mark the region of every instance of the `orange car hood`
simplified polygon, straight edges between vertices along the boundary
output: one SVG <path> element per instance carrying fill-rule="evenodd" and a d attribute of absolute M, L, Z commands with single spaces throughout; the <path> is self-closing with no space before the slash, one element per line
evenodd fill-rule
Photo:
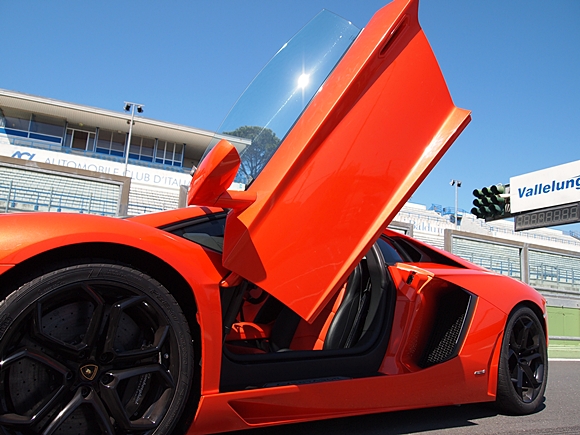
<path fill-rule="evenodd" d="M 273 157 L 246 192 L 252 205 L 232 210 L 227 219 L 223 261 L 225 267 L 265 289 L 306 320 L 313 319 L 402 206 L 470 120 L 470 112 L 455 107 L 430 46 L 418 22 L 418 0 L 395 0 L 379 11 L 360 34 L 289 132 Z"/>

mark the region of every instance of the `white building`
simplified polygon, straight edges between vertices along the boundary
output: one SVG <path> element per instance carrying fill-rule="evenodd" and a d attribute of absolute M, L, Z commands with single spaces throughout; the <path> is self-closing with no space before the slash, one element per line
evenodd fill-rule
<path fill-rule="evenodd" d="M 127 164 L 126 159 L 127 144 L 131 114 L 126 112 L 116 112 L 29 95 L 0 89 L 0 156 L 19 159 L 42 164 L 44 173 L 50 172 L 50 165 L 56 165 L 76 174 L 76 189 L 71 192 L 62 180 L 51 183 L 46 175 L 35 187 L 39 202 L 35 203 L 24 184 L 18 182 L 21 178 L 13 162 L 0 168 L 0 200 L 10 192 L 11 201 L 4 204 L 6 209 L 23 204 L 32 209 L 41 210 L 53 207 L 55 203 L 47 204 L 47 198 L 60 196 L 62 206 L 63 194 L 71 201 L 74 196 L 77 206 L 64 207 L 68 211 L 87 212 L 80 204 L 89 205 L 91 192 L 89 186 L 85 189 L 78 180 L 96 173 L 98 179 L 127 176 L 130 180 L 128 203 L 118 209 L 121 214 L 136 214 L 178 207 L 180 187 L 189 185 L 191 167 L 196 165 L 213 136 L 213 132 L 136 116 L 134 120 Z M 8 185 L 7 167 L 12 171 L 13 186 Z M 20 203 L 17 198 L 24 198 Z"/>

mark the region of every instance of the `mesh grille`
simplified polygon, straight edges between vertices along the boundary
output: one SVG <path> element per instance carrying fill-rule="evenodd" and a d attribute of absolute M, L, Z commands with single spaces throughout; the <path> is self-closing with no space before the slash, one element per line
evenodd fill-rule
<path fill-rule="evenodd" d="M 459 343 L 465 323 L 465 319 L 468 311 L 470 298 L 469 294 L 461 290 L 459 290 L 443 298 L 440 302 L 438 312 L 427 347 L 423 355 L 420 365 L 424 368 L 443 362 L 455 356 L 459 348 Z"/>
<path fill-rule="evenodd" d="M 428 355 L 426 361 L 427 366 L 433 365 L 444 361 L 451 357 L 456 345 L 460 333 L 464 318 L 464 314 L 458 318 L 444 334 L 441 340 L 433 350 Z"/>

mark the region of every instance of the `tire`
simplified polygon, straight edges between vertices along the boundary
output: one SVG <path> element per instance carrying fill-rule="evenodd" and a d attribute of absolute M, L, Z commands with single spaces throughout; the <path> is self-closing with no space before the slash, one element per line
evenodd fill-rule
<path fill-rule="evenodd" d="M 179 419 L 186 403 L 193 374 L 193 348 L 187 322 L 176 301 L 160 283 L 140 272 L 124 266 L 108 264 L 85 264 L 67 267 L 48 273 L 21 286 L 0 303 L 0 433 L 9 434 L 129 434 L 169 434 Z"/>
<path fill-rule="evenodd" d="M 545 390 L 547 385 L 548 363 L 546 338 L 544 330 L 537 316 L 530 308 L 521 307 L 510 316 L 504 333 L 499 365 L 496 405 L 501 412 L 514 415 L 524 415 L 538 411 L 543 403 Z"/>

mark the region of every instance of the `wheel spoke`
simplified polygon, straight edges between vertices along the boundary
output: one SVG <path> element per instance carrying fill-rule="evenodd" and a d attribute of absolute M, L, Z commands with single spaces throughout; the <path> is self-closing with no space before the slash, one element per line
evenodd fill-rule
<path fill-rule="evenodd" d="M 82 284 L 79 289 L 75 289 L 72 295 L 66 293 L 56 306 L 48 308 L 49 314 L 45 313 L 45 307 L 49 301 L 37 301 L 36 306 L 32 330 L 35 338 L 38 342 L 47 346 L 70 359 L 74 359 L 85 358 L 90 348 L 94 345 L 100 329 L 101 324 L 103 320 L 104 302 L 100 296 L 88 285 Z M 48 330 L 50 331 L 45 331 L 47 322 L 50 322 L 51 317 L 50 313 L 54 311 L 63 310 L 71 306 L 77 310 L 87 303 L 92 304 L 94 308 L 87 325 L 85 326 L 81 323 L 73 325 L 80 331 L 78 337 L 68 337 L 64 340 L 60 337 L 51 335 L 50 330 L 54 328 L 60 330 L 58 323 Z"/>
<path fill-rule="evenodd" d="M 510 350 L 514 351 L 515 353 L 519 353 L 520 347 L 521 349 L 520 339 L 517 332 L 518 331 L 512 330 L 510 336 L 510 340 L 509 344 Z"/>
<path fill-rule="evenodd" d="M 508 351 L 508 356 L 507 358 L 510 363 L 510 367 L 517 363 L 518 359 L 518 354 L 515 350 L 510 347 Z"/>
<path fill-rule="evenodd" d="M 12 425 L 30 425 L 42 419 L 61 399 L 66 389 L 67 380 L 72 379 L 72 374 L 69 369 L 48 355 L 24 348 L 12 354 L 0 362 L 0 371 L 4 372 L 10 369 L 10 367 L 22 360 L 32 360 L 44 367 L 53 373 L 57 373 L 62 376 L 59 387 L 46 395 L 39 397 L 37 402 L 32 404 L 29 409 L 26 416 L 14 413 L 7 413 L 0 416 L 0 423 Z"/>
<path fill-rule="evenodd" d="M 29 416 L 11 413 L 0 415 L 0 424 L 15 427 L 20 426 L 30 426 L 41 420 L 54 409 L 54 408 L 63 398 L 66 392 L 66 388 L 62 385 L 52 396 L 42 402 L 37 404 L 35 412 Z"/>
<path fill-rule="evenodd" d="M 543 360 L 542 356 L 539 352 L 535 352 L 525 356 L 521 358 L 521 360 L 526 362 L 526 364 L 531 366 L 536 360 L 539 364 L 543 364 Z"/>
<path fill-rule="evenodd" d="M 96 306 L 92 316 L 83 341 L 85 342 L 88 347 L 93 347 L 98 337 L 98 334 L 101 328 L 101 325 L 104 320 L 103 311 L 104 313 L 105 304 L 101 297 L 87 284 L 83 284 L 82 287 L 85 292 L 90 295 L 95 302 L 96 302 Z"/>
<path fill-rule="evenodd" d="M 57 353 L 62 355 L 69 359 L 76 359 L 79 353 L 87 347 L 85 343 L 77 346 L 73 346 L 47 334 L 43 333 L 42 328 L 42 304 L 38 303 L 36 306 L 35 315 L 33 322 L 33 326 L 31 334 L 34 339 L 40 344 L 51 349 Z"/>
<path fill-rule="evenodd" d="M 522 396 L 523 386 L 523 374 L 522 367 L 518 363 L 514 369 L 515 373 L 515 378 L 513 373 L 512 375 L 512 382 L 516 391 L 520 397 Z"/>
<path fill-rule="evenodd" d="M 169 334 L 169 326 L 163 326 L 158 328 L 154 336 L 154 340 L 152 344 L 141 349 L 121 352 L 116 352 L 116 358 L 118 361 L 129 362 L 137 362 L 147 358 L 150 358 L 157 355 L 161 352 L 161 348 Z"/>
<path fill-rule="evenodd" d="M 121 320 L 125 310 L 128 308 L 140 303 L 145 299 L 143 296 L 134 296 L 115 303 L 112 307 L 109 316 L 109 322 L 106 339 L 104 347 L 104 352 L 116 355 L 117 353 L 117 349 L 115 349 L 115 342 L 119 329 Z"/>
<path fill-rule="evenodd" d="M 531 331 L 533 324 L 530 319 L 525 318 L 520 322 L 522 323 L 521 340 L 520 342 L 522 350 L 526 348 L 528 346 L 528 342 Z"/>
<path fill-rule="evenodd" d="M 65 377 L 70 371 L 68 368 L 45 353 L 41 353 L 37 352 L 24 348 L 7 357 L 0 362 L 0 370 L 5 370 L 5 368 L 13 364 L 17 361 L 26 358 L 32 359 L 60 373 Z"/>
<path fill-rule="evenodd" d="M 174 381 L 166 370 L 160 364 L 152 364 L 124 370 L 108 371 L 101 380 L 101 395 L 111 413 L 118 424 L 127 430 L 147 430 L 156 428 L 168 409 L 175 386 Z M 123 382 L 133 378 L 137 381 L 137 386 L 132 397 L 123 401 L 118 389 Z M 140 410 L 143 406 L 148 408 Z"/>
<path fill-rule="evenodd" d="M 95 391 L 88 387 L 81 387 L 76 392 L 72 399 L 67 404 L 50 423 L 43 432 L 43 435 L 52 435 L 73 413 L 77 409 L 82 405 L 88 404 L 93 408 L 100 427 L 105 434 L 114 434 L 114 428 L 111 423 L 107 412 L 101 401 Z"/>
<path fill-rule="evenodd" d="M 534 372 L 529 365 L 530 364 L 522 363 L 521 362 L 520 367 L 521 371 L 527 382 L 526 383 L 527 385 L 532 387 L 533 388 L 537 388 L 541 383 L 537 381 L 536 377 L 534 373 Z"/>
<path fill-rule="evenodd" d="M 159 325 L 153 334 L 151 343 L 143 344 L 138 348 L 125 350 L 120 350 L 115 347 L 115 340 L 117 336 L 123 316 L 126 311 L 134 307 L 141 309 L 145 298 L 139 296 L 135 296 L 116 303 L 112 308 L 109 318 L 109 325 L 107 333 L 107 338 L 104 347 L 104 352 L 118 360 L 122 360 L 126 362 L 137 362 L 143 359 L 157 355 L 161 350 L 161 348 L 168 336 L 170 328 L 165 324 Z"/>

